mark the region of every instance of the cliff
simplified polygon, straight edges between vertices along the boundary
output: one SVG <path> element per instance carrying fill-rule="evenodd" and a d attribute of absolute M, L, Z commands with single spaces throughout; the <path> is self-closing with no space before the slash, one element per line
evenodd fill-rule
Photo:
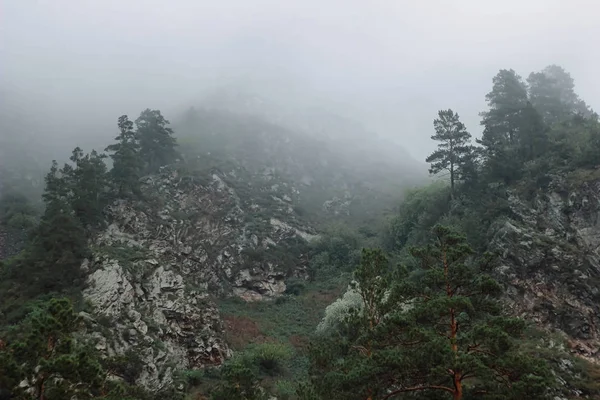
<path fill-rule="evenodd" d="M 490 250 L 498 251 L 502 259 L 496 273 L 509 287 L 507 295 L 510 306 L 514 313 L 534 321 L 537 325 L 551 331 L 557 331 L 566 336 L 573 352 L 595 361 L 600 361 L 600 333 L 597 329 L 600 325 L 600 252 L 600 179 L 594 177 L 595 172 L 589 173 L 579 171 L 567 176 L 554 176 L 548 187 L 541 190 L 532 198 L 527 200 L 515 190 L 509 193 L 510 215 L 497 221 L 491 228 Z"/>

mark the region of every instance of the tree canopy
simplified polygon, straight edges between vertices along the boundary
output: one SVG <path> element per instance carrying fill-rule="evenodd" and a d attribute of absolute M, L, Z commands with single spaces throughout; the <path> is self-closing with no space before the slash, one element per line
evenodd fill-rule
<path fill-rule="evenodd" d="M 311 373 L 312 391 L 305 391 L 329 399 L 384 399 L 399 398 L 464 399 L 471 398 L 494 399 L 544 399 L 551 381 L 549 372 L 543 362 L 520 350 L 519 341 L 525 327 L 524 321 L 504 315 L 500 304 L 501 286 L 488 275 L 490 257 L 476 258 L 465 237 L 444 226 L 436 226 L 432 232 L 433 240 L 428 246 L 410 249 L 414 259 L 414 270 L 409 273 L 410 268 L 391 269 L 388 260 L 380 250 L 364 250 L 362 259 L 354 274 L 354 288 L 360 293 L 362 305 L 348 314 L 344 326 L 317 337 L 313 348 Z"/>
<path fill-rule="evenodd" d="M 462 178 L 467 172 L 465 167 L 470 160 L 473 150 L 470 144 L 471 135 L 467 132 L 466 128 L 459 118 L 458 114 L 449 109 L 438 111 L 438 118 L 434 120 L 434 126 L 436 134 L 431 137 L 434 140 L 440 142 L 437 150 L 427 157 L 426 162 L 431 163 L 430 173 L 437 174 L 443 170 L 447 170 L 450 176 L 451 190 L 454 190 L 455 181 Z"/>

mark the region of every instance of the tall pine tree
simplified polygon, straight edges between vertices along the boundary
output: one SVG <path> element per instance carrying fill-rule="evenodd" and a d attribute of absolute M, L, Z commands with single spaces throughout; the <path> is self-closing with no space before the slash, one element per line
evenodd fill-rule
<path fill-rule="evenodd" d="M 473 150 L 470 144 L 471 135 L 467 132 L 466 128 L 459 118 L 458 114 L 449 109 L 438 111 L 438 118 L 434 120 L 434 126 L 436 134 L 431 137 L 434 140 L 440 142 L 437 150 L 427 157 L 426 162 L 431 163 L 430 173 L 436 174 L 444 170 L 449 172 L 452 193 L 454 193 L 455 181 L 461 178 L 463 175 L 465 165 L 471 160 L 470 156 Z"/>
<path fill-rule="evenodd" d="M 443 226 L 433 228 L 434 241 L 426 247 L 411 249 L 416 269 L 411 273 L 404 267 L 390 273 L 387 258 L 378 250 L 364 251 L 361 263 L 354 276 L 362 301 L 362 305 L 350 313 L 339 327 L 315 338 L 311 352 L 310 385 L 300 388 L 304 399 L 326 398 L 333 400 L 440 399 L 545 399 L 552 380 L 544 363 L 521 351 L 519 342 L 525 326 L 523 321 L 505 316 L 500 303 L 501 287 L 487 274 L 491 259 L 476 260 L 464 237 Z"/>

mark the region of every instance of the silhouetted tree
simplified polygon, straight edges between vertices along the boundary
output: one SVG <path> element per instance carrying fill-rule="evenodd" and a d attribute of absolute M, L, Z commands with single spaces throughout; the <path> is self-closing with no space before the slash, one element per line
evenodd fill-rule
<path fill-rule="evenodd" d="M 451 190 L 452 194 L 454 191 L 455 181 L 461 178 L 463 173 L 463 168 L 468 161 L 469 157 L 473 150 L 470 144 L 471 135 L 467 132 L 466 128 L 459 118 L 458 114 L 449 109 L 438 111 L 438 118 L 434 120 L 434 126 L 436 134 L 431 137 L 434 140 L 440 142 L 437 150 L 427 157 L 426 162 L 431 163 L 430 173 L 436 174 L 444 170 L 448 171 L 450 176 Z"/>
<path fill-rule="evenodd" d="M 104 222 L 103 210 L 107 203 L 109 182 L 105 163 L 103 160 L 107 157 L 103 154 L 98 154 L 94 149 L 90 154 L 85 154 L 78 146 L 73 152 L 70 160 L 74 163 L 74 168 L 69 168 L 68 172 L 63 169 L 64 177 L 70 187 L 70 203 L 73 210 L 80 223 L 88 230 L 101 227 Z"/>
<path fill-rule="evenodd" d="M 159 110 L 155 110 L 145 109 L 135 121 L 137 128 L 137 135 L 140 141 L 140 155 L 145 164 L 147 172 L 154 172 L 158 171 L 159 167 L 166 165 L 175 161 L 179 154 L 175 151 L 176 143 L 176 139 L 174 138 L 172 129 L 168 127 L 169 121 L 164 118 Z"/>
<path fill-rule="evenodd" d="M 110 172 L 110 176 L 117 195 L 121 197 L 127 197 L 133 194 L 139 194 L 140 190 L 140 184 L 139 180 L 141 175 L 143 165 L 140 156 L 140 148 L 139 139 L 133 128 L 133 124 L 125 114 L 118 119 L 119 134 L 115 139 L 117 142 L 107 147 L 105 151 L 113 153 L 109 156 L 113 159 L 113 166 Z"/>
<path fill-rule="evenodd" d="M 530 74 L 527 80 L 529 87 L 529 94 L 530 100 L 534 107 L 541 115 L 545 123 L 550 125 L 568 119 L 574 114 L 580 114 L 586 117 L 591 117 L 591 111 L 584 101 L 580 99 L 574 90 L 574 81 L 570 74 L 561 67 L 557 65 L 550 65 L 540 72 Z"/>

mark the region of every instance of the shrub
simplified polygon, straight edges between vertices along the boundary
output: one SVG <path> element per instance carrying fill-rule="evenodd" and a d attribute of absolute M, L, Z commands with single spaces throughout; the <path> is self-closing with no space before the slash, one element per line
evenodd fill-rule
<path fill-rule="evenodd" d="M 290 278 L 286 283 L 286 289 L 285 294 L 297 296 L 300 295 L 306 291 L 306 284 L 304 280 L 297 278 Z"/>
<path fill-rule="evenodd" d="M 363 301 L 360 294 L 357 290 L 349 288 L 342 297 L 338 299 L 333 303 L 328 306 L 325 310 L 325 315 L 322 321 L 317 325 L 317 332 L 322 333 L 338 327 L 349 314 L 352 309 L 361 309 L 363 305 Z"/>
<path fill-rule="evenodd" d="M 290 400 L 295 398 L 296 390 L 296 386 L 294 382 L 287 380 L 278 380 L 275 385 L 275 394 L 278 400 Z"/>
<path fill-rule="evenodd" d="M 258 366 L 260 372 L 272 376 L 278 375 L 283 373 L 286 364 L 291 358 L 293 354 L 293 350 L 290 347 L 280 343 L 261 343 L 249 347 L 245 354 L 250 364 L 253 365 Z"/>

